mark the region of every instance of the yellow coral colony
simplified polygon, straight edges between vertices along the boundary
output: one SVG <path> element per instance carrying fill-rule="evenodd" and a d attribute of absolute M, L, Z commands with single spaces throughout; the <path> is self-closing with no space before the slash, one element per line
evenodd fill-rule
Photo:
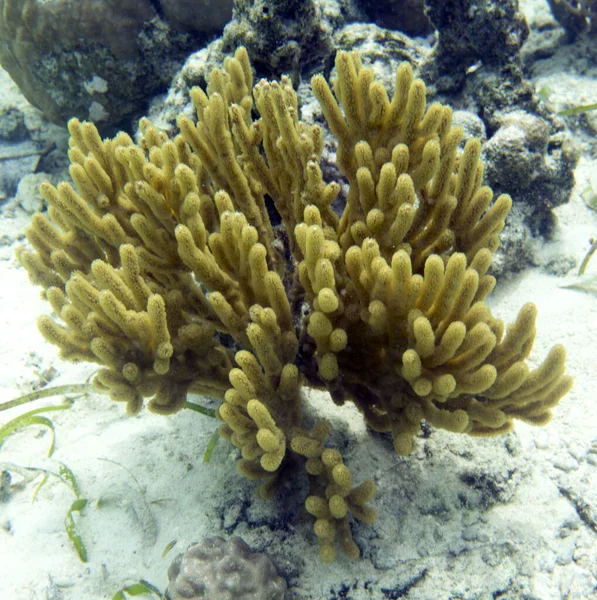
<path fill-rule="evenodd" d="M 313 77 L 312 86 L 337 145 L 337 166 L 349 184 L 345 210 L 339 217 L 330 206 L 341 190 L 338 182 L 324 182 L 320 166 L 323 138 L 320 128 L 301 123 L 295 94 L 289 81 L 260 82 L 252 89 L 252 74 L 246 51 L 241 47 L 222 69 L 213 71 L 206 91 L 196 88 L 191 93 L 198 120 L 179 117 L 180 134 L 171 140 L 143 119 L 139 146 L 124 133 L 103 141 L 92 123 L 69 122 L 71 173 L 74 184 L 42 185 L 49 214 L 35 214 L 26 236 L 34 250 L 19 250 L 19 259 L 51 305 L 56 317 L 42 316 L 38 324 L 45 338 L 60 347 L 62 358 L 100 363 L 94 384 L 136 414 L 147 397 L 154 412 L 170 413 L 183 407 L 188 391 L 220 398 L 221 434 L 241 450 L 240 472 L 263 482 L 261 493 L 268 494 L 292 452 L 305 457 L 312 488 L 306 501 L 325 562 L 334 561 L 337 543 L 350 558 L 360 555 L 350 533 L 350 517 L 372 523 L 376 513 L 367 505 L 375 493 L 371 480 L 356 486 L 338 451 L 324 446 L 330 426 L 323 421 L 310 430 L 301 427 L 300 385 L 326 387 L 337 404 L 352 400 L 373 430 L 391 433 L 397 453 L 409 454 L 423 419 L 436 427 L 477 436 L 507 432 L 516 418 L 538 425 L 548 423 L 551 409 L 572 386 L 564 372 L 565 350 L 557 345 L 536 370 L 525 365 L 535 337 L 535 306 L 527 303 L 507 331 L 484 302 L 496 282 L 487 272 L 512 200 L 506 194 L 494 200 L 483 179 L 479 140 L 469 140 L 460 152 L 461 128 L 451 126 L 452 110 L 440 104 L 425 105 L 425 87 L 405 62 L 398 67 L 392 100 L 356 53 L 338 53 L 333 91 L 322 76 Z M 273 228 L 268 213 L 272 200 L 283 224 Z"/>

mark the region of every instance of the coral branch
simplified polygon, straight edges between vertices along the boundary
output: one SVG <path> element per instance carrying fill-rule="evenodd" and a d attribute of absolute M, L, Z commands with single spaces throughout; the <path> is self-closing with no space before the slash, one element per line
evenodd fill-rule
<path fill-rule="evenodd" d="M 376 513 L 368 506 L 376 488 L 370 480 L 353 487 L 352 475 L 337 450 L 325 446 L 331 428 L 324 421 L 308 431 L 302 423 L 301 388 L 303 384 L 327 388 L 336 404 L 353 401 L 372 430 L 391 433 L 397 454 L 411 453 L 423 420 L 440 429 L 477 436 L 505 433 L 517 418 L 538 425 L 548 423 L 553 409 L 570 388 L 563 347 L 555 346 L 541 365 L 532 371 L 525 365 L 535 338 L 536 307 L 527 303 L 507 329 L 484 302 L 496 281 L 487 273 L 512 201 L 506 194 L 496 199 L 484 183 L 480 141 L 472 139 L 459 151 L 462 129 L 452 126 L 452 109 L 437 103 L 427 106 L 425 85 L 405 62 L 397 68 L 396 88 L 391 98 L 355 52 L 336 55 L 337 79 L 332 86 L 319 74 L 311 82 L 326 120 L 338 143 L 337 164 L 349 184 L 345 210 L 338 216 L 331 207 L 341 186 L 324 181 L 320 164 L 323 132 L 300 121 L 297 98 L 288 79 L 253 84 L 247 52 L 241 49 L 211 76 L 207 90 L 191 91 L 197 118 L 179 117 L 180 134 L 171 141 L 143 118 L 139 146 L 124 133 L 103 141 L 91 123 L 69 122 L 72 184 L 41 185 L 49 213 L 35 215 L 26 233 L 31 249 L 19 249 L 18 258 L 51 305 L 55 315 L 39 318 L 42 336 L 59 347 L 62 358 L 101 364 L 93 384 L 136 414 L 147 398 L 149 410 L 165 415 L 183 408 L 189 391 L 219 398 L 220 434 L 240 449 L 239 470 L 249 478 L 262 480 L 261 495 L 268 496 L 295 456 L 303 457 L 312 487 L 305 507 L 314 517 L 323 562 L 335 560 L 337 543 L 350 558 L 360 554 L 349 530 L 352 517 L 370 524 Z M 271 198 L 282 220 L 274 228 L 265 205 Z"/>

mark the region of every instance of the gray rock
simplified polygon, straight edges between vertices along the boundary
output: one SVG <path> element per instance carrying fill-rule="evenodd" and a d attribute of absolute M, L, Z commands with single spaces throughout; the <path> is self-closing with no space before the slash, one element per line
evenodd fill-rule
<path fill-rule="evenodd" d="M 572 144 L 569 135 L 563 131 L 554 130 L 553 123 L 539 115 L 522 110 L 517 110 L 496 116 L 499 126 L 484 148 L 484 155 L 486 162 L 486 175 L 489 185 L 500 190 L 509 189 L 515 203 L 524 203 L 529 208 L 526 224 L 534 235 L 551 236 L 555 221 L 552 209 L 567 202 L 571 190 L 574 184 L 573 169 L 578 159 L 578 153 Z"/>
<path fill-rule="evenodd" d="M 173 28 L 184 31 L 214 32 L 222 29 L 231 18 L 233 5 L 233 0 L 159 0 L 159 4 L 167 21 Z"/>
<path fill-rule="evenodd" d="M 400 31 L 409 35 L 425 35 L 432 32 L 433 28 L 424 10 L 424 0 L 360 0 L 359 5 L 365 12 L 369 20 L 381 27 Z"/>
<path fill-rule="evenodd" d="M 21 178 L 18 184 L 15 196 L 15 203 L 29 214 L 44 210 L 45 203 L 39 190 L 41 184 L 51 179 L 47 173 L 42 172 L 40 173 L 29 173 Z"/>
<path fill-rule="evenodd" d="M 67 177 L 67 160 L 68 137 L 65 131 L 58 127 L 49 123 L 39 111 L 28 103 L 5 71 L 0 68 L 0 203 L 7 201 L 15 195 L 20 179 L 31 174 L 43 172 L 48 173 L 60 172 L 60 179 Z"/>
<path fill-rule="evenodd" d="M 0 140 L 13 141 L 23 139 L 27 134 L 27 128 L 25 124 L 25 118 L 23 112 L 13 105 L 0 106 Z"/>
<path fill-rule="evenodd" d="M 13 0 L 0 14 L 0 61 L 31 103 L 42 110 L 52 122 L 63 125 L 73 116 L 106 124 L 117 124 L 130 115 L 145 109 L 147 98 L 164 89 L 190 50 L 205 42 L 208 36 L 222 27 L 231 15 L 231 0 L 212 2 L 203 1 L 203 11 L 196 11 L 197 3 L 189 0 L 169 0 L 163 3 L 146 0 L 81 0 L 75 3 L 68 0 Z"/>
<path fill-rule="evenodd" d="M 518 63 L 520 49 L 529 32 L 524 16 L 518 9 L 518 0 L 504 0 L 498 3 L 488 0 L 477 1 L 471 0 L 458 0 L 454 2 L 446 2 L 442 0 L 426 0 L 427 15 L 439 34 L 438 41 L 434 49 L 433 64 L 438 80 L 438 88 L 451 89 L 461 86 L 466 78 L 467 69 L 479 61 L 493 68 L 500 68 Z"/>
<path fill-rule="evenodd" d="M 37 147 L 31 140 L 13 144 L 0 144 L 0 200 L 13 196 L 17 188 L 18 182 L 22 175 L 36 171 L 39 160 L 39 152 Z"/>
<path fill-rule="evenodd" d="M 297 82 L 297 76 L 303 73 L 319 69 L 333 53 L 333 47 L 330 27 L 326 24 L 319 2 L 312 0 L 236 0 L 234 18 L 227 26 L 224 33 L 224 44 L 231 48 L 241 45 L 245 46 L 256 69 L 265 75 L 280 74 L 284 73 L 294 75 L 293 80 Z"/>

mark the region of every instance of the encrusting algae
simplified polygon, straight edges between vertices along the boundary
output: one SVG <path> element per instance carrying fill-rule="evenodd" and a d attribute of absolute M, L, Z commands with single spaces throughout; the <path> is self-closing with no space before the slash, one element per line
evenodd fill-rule
<path fill-rule="evenodd" d="M 425 87 L 406 62 L 397 68 L 395 93 L 391 98 L 356 53 L 338 52 L 333 90 L 322 76 L 314 76 L 311 84 L 337 145 L 337 167 L 349 183 L 345 207 L 340 216 L 331 207 L 341 191 L 338 181 L 324 182 L 320 165 L 323 142 L 322 129 L 300 122 L 297 97 L 288 79 L 254 85 L 247 52 L 241 47 L 222 69 L 212 71 L 207 91 L 195 87 L 191 93 L 198 121 L 180 115 L 178 136 L 171 140 L 143 118 L 139 146 L 125 132 L 103 141 L 93 124 L 70 120 L 70 173 L 74 184 L 41 185 L 49 213 L 34 215 L 26 234 L 32 250 L 19 249 L 18 256 L 34 284 L 40 285 L 56 316 L 41 316 L 38 327 L 66 360 L 99 363 L 93 384 L 136 414 L 147 397 L 149 410 L 166 415 L 183 408 L 189 391 L 220 398 L 221 435 L 242 450 L 238 469 L 249 478 L 264 480 L 260 493 L 270 494 L 291 452 L 305 457 L 312 488 L 306 501 L 325 563 L 335 560 L 337 542 L 349 558 L 360 555 L 350 533 L 350 516 L 371 523 L 376 514 L 368 504 L 376 492 L 371 480 L 355 486 L 339 452 L 324 445 L 331 426 L 322 421 L 309 431 L 302 427 L 300 386 L 326 388 L 337 405 L 352 400 L 373 430 L 392 434 L 397 454 L 408 455 L 423 421 L 450 431 L 480 436 L 507 433 L 516 418 L 539 426 L 549 422 L 551 410 L 571 387 L 562 346 L 554 346 L 541 366 L 531 371 L 526 363 L 535 337 L 536 306 L 527 303 L 507 331 L 484 302 L 496 281 L 487 273 L 512 201 L 506 194 L 496 199 L 483 181 L 480 141 L 471 138 L 461 152 L 462 128 L 452 126 L 452 109 L 437 102 L 426 108 Z M 272 202 L 282 225 L 271 225 Z"/>

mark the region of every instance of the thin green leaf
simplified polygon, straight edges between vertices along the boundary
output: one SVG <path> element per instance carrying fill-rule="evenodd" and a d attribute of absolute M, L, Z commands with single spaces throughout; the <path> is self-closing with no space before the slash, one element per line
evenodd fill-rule
<path fill-rule="evenodd" d="M 551 95 L 552 91 L 548 86 L 543 86 L 538 90 L 537 95 L 544 101 L 546 101 L 549 97 Z"/>
<path fill-rule="evenodd" d="M 0 411 L 6 410 L 18 406 L 43 398 L 72 393 L 82 393 L 94 391 L 95 387 L 91 384 L 72 384 L 60 386 L 50 387 L 35 391 L 5 403 L 0 404 Z"/>
<path fill-rule="evenodd" d="M 86 506 L 88 502 L 87 499 L 83 499 L 79 498 L 80 499 L 75 500 L 71 506 L 71 511 L 75 511 L 79 512 Z"/>
<path fill-rule="evenodd" d="M 43 425 L 47 427 L 51 430 L 51 442 L 48 451 L 47 457 L 51 457 L 54 451 L 55 447 L 55 429 L 53 424 L 51 420 L 46 417 L 42 416 L 33 416 L 27 419 L 25 424 L 28 426 L 37 424 L 38 425 Z"/>
<path fill-rule="evenodd" d="M 65 522 L 65 528 L 69 538 L 73 544 L 78 555 L 81 561 L 85 563 L 88 562 L 88 557 L 87 552 L 73 517 L 73 509 L 71 508 L 66 515 Z"/>
<path fill-rule="evenodd" d="M 63 463 L 59 463 L 59 475 L 64 481 L 70 485 L 76 497 L 79 498 L 80 496 L 80 488 L 79 488 L 75 477 L 72 471 Z"/>
<path fill-rule="evenodd" d="M 177 540 L 173 540 L 167 544 L 162 553 L 161 557 L 164 558 L 177 543 Z"/>
<path fill-rule="evenodd" d="M 153 593 L 157 595 L 159 599 L 160 598 L 161 598 L 163 594 L 162 593 L 157 587 L 151 584 L 145 580 L 140 580 L 140 583 L 144 585 L 149 591 L 149 593 Z"/>
<path fill-rule="evenodd" d="M 185 404 L 185 408 L 189 409 L 202 414 L 209 417 L 213 418 L 217 418 L 215 410 L 204 407 L 198 404 L 192 403 L 186 400 Z"/>
<path fill-rule="evenodd" d="M 129 469 L 123 465 L 113 460 L 106 458 L 100 458 L 98 459 L 115 465 L 125 470 L 133 480 L 139 491 L 143 496 L 144 490 L 136 478 L 133 472 Z"/>
<path fill-rule="evenodd" d="M 124 592 L 131 595 L 138 595 L 144 593 L 148 591 L 146 587 L 139 583 L 135 584 L 133 584 L 124 588 Z"/>
<path fill-rule="evenodd" d="M 156 596 L 161 599 L 162 595 L 161 591 L 156 587 L 144 580 L 140 580 L 139 582 L 130 585 L 124 588 L 113 596 L 113 600 L 126 600 L 126 594 L 133 596 L 137 596 L 143 594 L 151 594 Z"/>
<path fill-rule="evenodd" d="M 220 437 L 219 430 L 216 430 L 212 435 L 204 453 L 203 460 L 202 462 L 205 463 L 209 462 L 210 459 L 217 444 L 219 437 Z"/>
<path fill-rule="evenodd" d="M 45 417 L 41 417 L 35 416 L 42 412 L 69 409 L 72 405 L 71 400 L 67 404 L 39 408 L 20 415 L 7 423 L 0 428 L 0 447 L 7 438 L 18 429 L 37 424 L 46 426 L 50 428 L 52 432 L 52 441 L 49 450 L 48 457 L 51 456 L 54 450 L 54 427 L 52 422 Z"/>
<path fill-rule="evenodd" d="M 48 472 L 44 472 L 42 479 L 36 488 L 32 497 L 31 501 L 32 505 L 34 503 L 37 496 L 37 495 L 43 486 L 47 481 L 49 477 L 49 473 Z"/>
<path fill-rule="evenodd" d="M 570 282 L 561 283 L 560 287 L 566 288 L 577 289 L 584 291 L 593 293 L 597 293 L 597 276 L 593 275 L 583 275 Z"/>
<path fill-rule="evenodd" d="M 594 253 L 597 251 L 597 240 L 592 240 L 592 244 L 590 248 L 584 258 L 579 268 L 578 275 L 580 276 L 584 275 L 589 262 Z"/>
<path fill-rule="evenodd" d="M 48 418 L 40 416 L 36 416 L 32 413 L 39 412 L 39 410 L 26 413 L 6 423 L 0 430 L 0 446 L 2 445 L 6 438 L 13 434 L 16 430 L 32 425 L 42 425 L 47 427 L 52 431 L 51 443 L 48 452 L 48 457 L 50 457 L 54 450 L 54 439 L 55 435 L 53 423 Z"/>
<path fill-rule="evenodd" d="M 561 116 L 569 116 L 586 113 L 586 112 L 597 109 L 597 102 L 592 104 L 582 105 L 572 107 L 558 112 L 557 114 Z"/>

